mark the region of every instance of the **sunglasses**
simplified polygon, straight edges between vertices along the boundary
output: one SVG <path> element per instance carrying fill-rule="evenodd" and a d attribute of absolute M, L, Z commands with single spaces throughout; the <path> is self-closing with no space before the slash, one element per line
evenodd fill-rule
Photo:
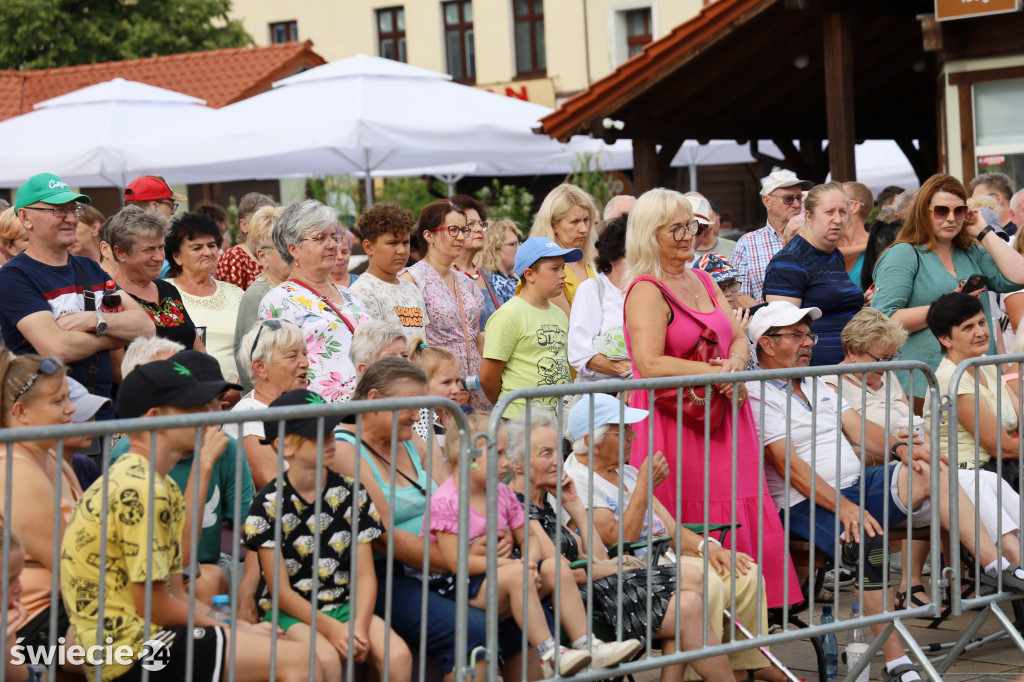
<path fill-rule="evenodd" d="M 771 194 L 770 196 L 781 199 L 786 206 L 792 205 L 794 202 L 802 204 L 803 198 L 803 194 L 795 194 L 781 195 Z"/>
<path fill-rule="evenodd" d="M 273 319 L 262 321 L 250 351 L 250 362 L 253 360 L 255 351 L 257 347 L 261 335 L 264 328 L 268 328 L 278 332 L 282 327 L 281 320 Z"/>
<path fill-rule="evenodd" d="M 39 377 L 44 374 L 48 376 L 54 375 L 63 367 L 62 363 L 52 354 L 49 358 L 43 359 L 38 368 L 15 395 L 14 402 L 17 402 L 20 397 L 30 390 Z"/>
<path fill-rule="evenodd" d="M 954 221 L 961 221 L 965 219 L 968 211 L 969 210 L 967 205 L 961 205 L 952 207 L 941 205 L 937 205 L 932 208 L 932 213 L 936 219 L 945 220 L 949 215 L 952 210 Z"/>

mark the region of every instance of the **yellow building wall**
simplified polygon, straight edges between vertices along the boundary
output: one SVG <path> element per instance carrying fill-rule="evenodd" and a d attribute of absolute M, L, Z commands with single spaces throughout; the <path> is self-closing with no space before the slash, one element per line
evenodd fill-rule
<path fill-rule="evenodd" d="M 653 40 L 665 35 L 675 26 L 693 17 L 703 6 L 705 0 L 544 0 L 547 74 L 546 79 L 516 80 L 516 70 L 512 0 L 473 0 L 477 86 L 503 94 L 525 98 L 547 106 L 555 106 L 557 97 L 580 91 L 607 74 L 625 59 L 625 37 L 622 13 L 628 9 L 651 8 Z M 258 45 L 270 44 L 270 23 L 297 21 L 298 40 L 312 40 L 315 51 L 330 62 L 362 53 L 377 56 L 376 9 L 404 6 L 408 63 L 444 73 L 446 66 L 441 0 L 233 0 L 232 16 L 241 20 Z"/>
<path fill-rule="evenodd" d="M 1024 54 L 1003 57 L 983 58 L 951 61 L 945 64 L 943 71 L 945 121 L 944 138 L 948 161 L 946 172 L 962 180 L 963 156 L 960 141 L 961 112 L 959 106 L 959 96 L 957 86 L 949 84 L 947 74 L 1012 67 L 1024 65 Z"/>

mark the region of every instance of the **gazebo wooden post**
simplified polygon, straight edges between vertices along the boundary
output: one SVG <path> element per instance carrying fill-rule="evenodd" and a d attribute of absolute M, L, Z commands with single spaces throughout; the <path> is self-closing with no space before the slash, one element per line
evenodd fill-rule
<path fill-rule="evenodd" d="M 823 35 L 827 130 L 829 141 L 830 170 L 834 181 L 856 181 L 853 84 L 852 80 L 853 62 L 850 38 L 849 17 L 838 12 L 830 12 L 823 17 Z"/>
<path fill-rule="evenodd" d="M 634 190 L 637 196 L 657 186 L 659 181 L 659 175 L 656 142 L 648 139 L 633 139 L 633 160 Z"/>

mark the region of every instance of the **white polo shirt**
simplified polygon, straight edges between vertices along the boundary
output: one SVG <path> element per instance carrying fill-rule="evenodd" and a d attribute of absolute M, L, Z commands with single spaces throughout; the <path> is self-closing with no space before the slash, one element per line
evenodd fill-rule
<path fill-rule="evenodd" d="M 833 488 L 842 489 L 857 484 L 860 473 L 860 461 L 851 445 L 841 430 L 841 422 L 837 418 L 838 410 L 845 411 L 852 408 L 845 399 L 840 406 L 837 393 L 820 378 L 803 378 L 801 386 L 805 396 L 814 403 L 813 408 L 794 394 L 787 412 L 786 382 L 774 379 L 764 383 L 764 396 L 760 395 L 762 383 L 754 380 L 746 383 L 755 423 L 760 420 L 762 400 L 764 404 L 764 423 L 759 426 L 759 435 L 764 446 L 786 438 L 788 426 L 796 456 L 808 463 L 815 472 Z M 791 486 L 787 487 L 782 476 L 766 463 L 765 470 L 768 488 L 777 508 L 790 507 L 808 498 Z M 837 453 L 841 461 L 837 471 Z M 813 422 L 815 438 L 811 438 Z"/>

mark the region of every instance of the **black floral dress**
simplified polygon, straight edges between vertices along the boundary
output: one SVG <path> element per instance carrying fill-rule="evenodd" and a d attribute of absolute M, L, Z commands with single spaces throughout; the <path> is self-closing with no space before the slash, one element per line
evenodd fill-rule
<path fill-rule="evenodd" d="M 647 606 L 647 569 L 624 570 L 622 574 L 622 637 L 638 639 L 646 644 L 648 621 L 653 634 L 659 629 L 667 611 L 669 602 L 676 593 L 676 566 L 655 566 L 651 571 L 651 610 L 648 619 Z M 543 510 L 529 501 L 528 506 L 529 519 L 538 521 L 566 559 L 571 562 L 579 558 L 579 547 L 574 533 L 560 523 L 549 500 L 545 498 Z M 593 611 L 603 613 L 603 619 L 613 632 L 616 628 L 619 575 L 611 575 L 593 581 Z M 586 584 L 578 585 L 582 598 L 586 600 Z M 513 551 L 513 557 L 519 558 L 520 551 L 517 546 Z M 527 505 L 524 496 L 516 492 L 517 497 Z"/>

